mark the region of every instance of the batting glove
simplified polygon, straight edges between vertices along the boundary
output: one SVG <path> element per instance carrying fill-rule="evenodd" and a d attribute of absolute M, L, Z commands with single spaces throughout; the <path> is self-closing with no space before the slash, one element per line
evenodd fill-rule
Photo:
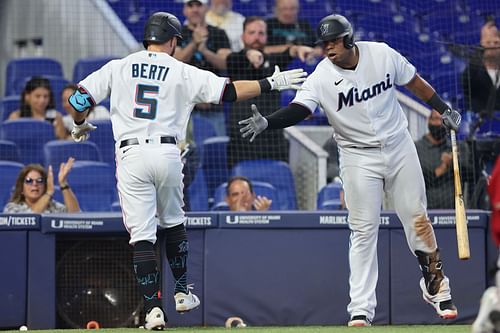
<path fill-rule="evenodd" d="M 71 135 L 74 141 L 78 142 L 85 141 L 89 138 L 90 134 L 89 132 L 95 130 L 97 127 L 93 125 L 85 120 L 82 124 L 78 125 L 73 122 L 73 128 L 71 132 Z"/>
<path fill-rule="evenodd" d="M 271 86 L 271 90 L 276 90 L 280 91 L 290 89 L 298 90 L 302 88 L 298 84 L 304 82 L 306 78 L 307 74 L 302 68 L 289 70 L 280 73 L 280 68 L 276 64 L 275 70 L 272 76 L 266 78 L 269 82 Z"/>
<path fill-rule="evenodd" d="M 461 122 L 461 116 L 459 112 L 455 110 L 448 108 L 442 115 L 443 122 L 445 126 L 449 129 L 453 129 L 453 130 L 457 131 Z"/>
<path fill-rule="evenodd" d="M 253 115 L 252 117 L 242 120 L 237 123 L 240 125 L 247 125 L 240 129 L 243 139 L 251 135 L 250 142 L 253 142 L 256 136 L 262 132 L 268 127 L 268 123 L 267 119 L 260 114 L 256 105 L 252 103 L 251 107 Z"/>

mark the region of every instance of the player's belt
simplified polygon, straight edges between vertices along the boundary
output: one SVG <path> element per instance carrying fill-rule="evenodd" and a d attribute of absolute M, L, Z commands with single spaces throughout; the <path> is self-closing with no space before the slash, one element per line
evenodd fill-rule
<path fill-rule="evenodd" d="M 120 148 L 121 148 L 132 145 L 138 145 L 140 141 L 136 138 L 132 138 L 130 139 L 122 140 L 120 143 Z M 175 137 L 169 136 L 164 136 L 160 137 L 160 143 L 163 144 L 176 144 L 176 140 Z M 149 143 L 150 140 L 153 141 L 152 139 L 145 139 L 145 143 Z"/>

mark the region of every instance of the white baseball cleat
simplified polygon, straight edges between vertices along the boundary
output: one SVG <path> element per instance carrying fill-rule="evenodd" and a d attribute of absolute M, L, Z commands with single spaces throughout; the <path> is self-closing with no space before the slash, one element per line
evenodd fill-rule
<path fill-rule="evenodd" d="M 426 287 L 424 278 L 421 278 L 420 282 L 420 286 L 422 290 L 423 294 L 423 299 L 435 308 L 436 312 L 441 318 L 446 319 L 454 319 L 457 317 L 458 313 L 457 309 L 453 303 L 451 297 L 451 293 L 449 285 L 449 281 L 447 277 L 444 277 L 440 285 L 439 292 L 434 295 L 429 294 Z"/>
<path fill-rule="evenodd" d="M 495 328 L 490 318 L 491 311 L 496 309 L 498 305 L 498 299 L 497 288 L 493 286 L 485 290 L 481 298 L 479 311 L 477 316 L 475 320 L 472 325 L 472 333 L 493 333 Z"/>
<path fill-rule="evenodd" d="M 189 291 L 188 294 L 187 294 L 180 292 L 176 293 L 174 297 L 176 306 L 176 311 L 180 313 L 188 312 L 189 311 L 198 307 L 201 303 L 198 297 Z"/>
<path fill-rule="evenodd" d="M 166 323 L 164 314 L 161 308 L 157 307 L 153 307 L 146 315 L 144 328 L 148 330 L 163 330 L 165 327 Z"/>
<path fill-rule="evenodd" d="M 351 318 L 352 319 L 348 322 L 348 326 L 351 327 L 366 327 L 371 326 L 371 321 L 364 315 L 356 315 Z"/>

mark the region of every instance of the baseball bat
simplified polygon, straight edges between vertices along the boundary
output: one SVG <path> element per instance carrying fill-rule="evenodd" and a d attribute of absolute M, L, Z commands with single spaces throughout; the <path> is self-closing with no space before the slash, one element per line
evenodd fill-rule
<path fill-rule="evenodd" d="M 450 130 L 452 151 L 454 178 L 455 202 L 455 214 L 456 230 L 459 259 L 466 260 L 470 258 L 470 251 L 468 234 L 466 213 L 465 212 L 465 208 L 461 186 L 461 180 L 458 159 L 458 152 L 456 138 L 456 134 L 454 130 Z"/>

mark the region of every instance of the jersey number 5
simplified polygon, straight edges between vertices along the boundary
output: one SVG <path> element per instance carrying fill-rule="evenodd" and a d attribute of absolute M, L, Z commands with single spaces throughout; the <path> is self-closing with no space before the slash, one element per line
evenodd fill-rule
<path fill-rule="evenodd" d="M 153 98 L 145 97 L 145 94 L 149 94 L 158 95 L 159 87 L 157 86 L 139 84 L 136 86 L 136 90 L 135 103 L 139 106 L 145 106 L 145 108 L 138 107 L 134 109 L 134 116 L 139 118 L 150 119 L 155 119 L 157 110 L 157 99 Z"/>

